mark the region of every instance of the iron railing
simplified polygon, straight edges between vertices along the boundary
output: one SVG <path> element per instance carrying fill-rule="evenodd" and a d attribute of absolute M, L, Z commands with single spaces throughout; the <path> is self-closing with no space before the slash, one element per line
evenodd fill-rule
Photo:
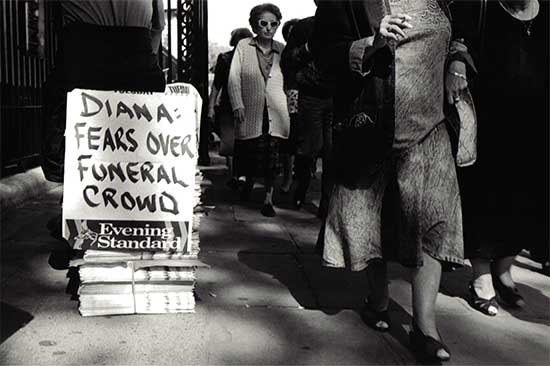
<path fill-rule="evenodd" d="M 40 156 L 42 109 L 42 86 L 49 71 L 54 65 L 57 46 L 57 36 L 55 24 L 59 22 L 59 2 L 42 0 L 1 0 L 0 5 L 0 18 L 2 33 L 0 37 L 1 47 L 0 70 L 1 98 L 0 131 L 0 176 L 6 176 L 38 165 Z M 159 63 L 166 73 L 168 82 L 182 81 L 190 83 L 195 86 L 205 101 L 207 100 L 208 88 L 207 0 L 167 0 L 167 17 L 168 41 L 163 44 L 159 53 Z M 200 156 L 208 156 L 207 138 L 201 138 Z M 172 38 L 177 38 L 177 50 L 172 50 Z M 175 19 L 177 25 L 176 34 L 172 34 L 172 23 Z M 205 127 L 201 131 L 208 132 Z"/>
<path fill-rule="evenodd" d="M 41 90 L 48 71 L 52 65 L 56 44 L 56 39 L 51 20 L 53 16 L 51 8 L 46 6 L 43 0 L 7 0 L 0 3 L 0 17 L 2 25 L 0 71 L 1 96 L 0 125 L 0 139 L 1 143 L 0 156 L 1 176 L 24 170 L 31 166 L 36 166 L 39 160 L 41 133 L 41 111 L 42 99 Z"/>

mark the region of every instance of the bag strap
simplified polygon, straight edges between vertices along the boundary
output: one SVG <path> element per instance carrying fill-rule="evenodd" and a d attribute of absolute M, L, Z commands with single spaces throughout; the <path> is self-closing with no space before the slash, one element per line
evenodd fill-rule
<path fill-rule="evenodd" d="M 485 37 L 485 32 L 487 13 L 487 0 L 481 0 L 479 12 L 479 16 L 477 28 L 478 36 L 480 41 L 479 42 L 479 51 L 480 55 L 483 54 L 484 49 Z"/>

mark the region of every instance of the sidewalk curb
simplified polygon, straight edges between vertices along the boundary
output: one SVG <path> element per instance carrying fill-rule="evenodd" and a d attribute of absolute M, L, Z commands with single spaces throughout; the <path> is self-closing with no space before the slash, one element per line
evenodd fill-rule
<path fill-rule="evenodd" d="M 0 179 L 0 212 L 3 216 L 6 212 L 15 208 L 22 203 L 30 199 L 57 187 L 61 185 L 60 183 L 55 183 L 47 181 L 45 178 L 41 168 L 37 167 L 28 171 L 4 178 Z"/>

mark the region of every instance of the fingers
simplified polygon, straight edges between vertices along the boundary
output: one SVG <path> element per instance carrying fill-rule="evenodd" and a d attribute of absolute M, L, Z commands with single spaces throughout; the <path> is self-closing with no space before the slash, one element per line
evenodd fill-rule
<path fill-rule="evenodd" d="M 447 100 L 449 104 L 454 104 L 460 101 L 461 99 L 462 92 L 467 88 L 467 82 L 463 83 L 459 81 L 460 82 L 453 83 L 447 87 Z"/>
<path fill-rule="evenodd" d="M 412 24 L 410 22 L 412 19 L 412 17 L 406 14 L 397 14 L 395 15 L 391 15 L 388 20 L 388 23 L 396 25 L 404 29 L 408 29 L 412 28 Z"/>
<path fill-rule="evenodd" d="M 402 38 L 405 38 L 406 36 L 405 32 L 400 28 L 400 26 L 393 24 L 389 24 L 387 28 L 388 31 L 393 34 Z"/>
<path fill-rule="evenodd" d="M 244 114 L 244 110 L 242 109 L 238 109 L 234 111 L 234 119 L 237 123 L 241 123 L 244 122 L 245 117 Z"/>
<path fill-rule="evenodd" d="M 411 29 L 412 25 L 409 21 L 413 18 L 406 14 L 396 14 L 385 16 L 382 20 L 380 26 L 380 35 L 388 39 L 392 39 L 396 41 L 406 38 L 406 33 L 403 31 L 406 29 Z"/>
<path fill-rule="evenodd" d="M 455 97 L 451 94 L 453 93 L 448 92 L 447 95 L 447 103 L 450 104 L 454 104 L 455 100 Z"/>

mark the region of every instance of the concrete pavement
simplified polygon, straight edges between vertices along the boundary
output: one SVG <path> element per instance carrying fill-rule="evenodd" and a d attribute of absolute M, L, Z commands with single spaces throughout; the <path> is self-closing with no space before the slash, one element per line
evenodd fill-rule
<path fill-rule="evenodd" d="M 406 270 L 397 265 L 390 266 L 390 280 L 392 331 L 386 334 L 377 333 L 362 323 L 358 312 L 365 294 L 366 282 L 363 275 L 323 268 L 314 250 L 319 221 L 315 216 L 316 208 L 311 203 L 298 212 L 290 208 L 290 196 L 278 194 L 275 198 L 277 218 L 264 218 L 259 212 L 261 205 L 261 190 L 255 188 L 250 203 L 239 202 L 237 193 L 229 191 L 223 184 L 227 178 L 221 159 L 214 156 L 212 166 L 204 168 L 204 202 L 213 209 L 201 221 L 201 260 L 212 267 L 198 272 L 196 313 L 176 315 L 142 315 L 84 318 L 78 314 L 77 305 L 65 292 L 67 284 L 66 271 L 53 270 L 47 263 L 49 252 L 59 244 L 47 234 L 46 223 L 59 209 L 60 187 L 21 205 L 2 221 L 1 261 L 2 341 L 0 345 L 0 364 L 78 365 L 91 364 L 121 365 L 244 364 L 264 365 L 327 364 L 416 364 L 407 346 L 411 311 L 410 290 Z M 485 316 L 469 308 L 466 288 L 470 275 L 469 266 L 444 275 L 438 302 L 438 315 L 440 331 L 453 353 L 450 365 L 507 364 L 548 364 L 550 359 L 550 280 L 536 271 L 541 266 L 521 256 L 513 273 L 528 304 L 523 311 L 502 311 L 495 319 Z M 318 200 L 318 181 L 314 181 L 313 191 L 309 199 Z"/>

